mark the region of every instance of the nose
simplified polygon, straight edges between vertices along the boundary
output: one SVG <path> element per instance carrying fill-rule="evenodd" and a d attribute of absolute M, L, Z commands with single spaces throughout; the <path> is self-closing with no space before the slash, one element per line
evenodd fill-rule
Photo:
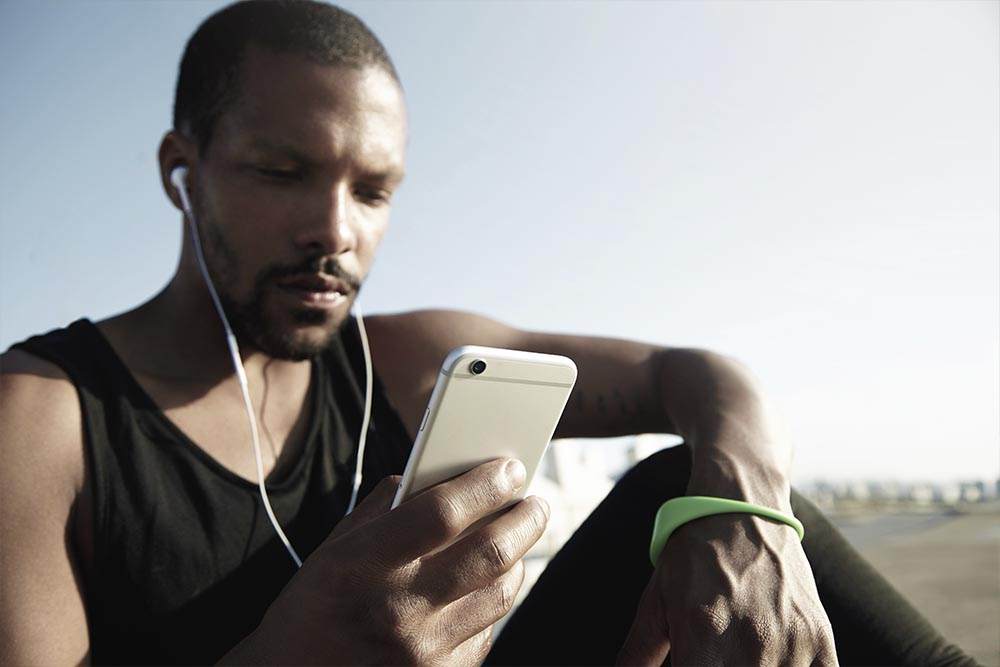
<path fill-rule="evenodd" d="M 306 219 L 304 225 L 295 238 L 296 245 L 310 254 L 338 255 L 355 250 L 357 240 L 354 224 L 355 211 L 348 187 L 343 184 L 339 184 L 326 191 L 324 195 L 318 196 L 319 201 L 311 213 L 304 212 Z"/>

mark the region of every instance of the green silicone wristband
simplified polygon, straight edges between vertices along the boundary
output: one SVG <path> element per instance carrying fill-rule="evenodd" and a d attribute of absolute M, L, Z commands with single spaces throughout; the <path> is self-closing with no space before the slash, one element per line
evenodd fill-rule
<path fill-rule="evenodd" d="M 650 557 L 653 567 L 656 567 L 661 553 L 670 535 L 682 525 L 695 519 L 722 513 L 748 513 L 786 524 L 794 528 L 801 540 L 804 536 L 804 528 L 801 522 L 793 516 L 768 508 L 737 500 L 700 496 L 686 496 L 672 499 L 664 503 L 657 512 L 650 547 Z"/>

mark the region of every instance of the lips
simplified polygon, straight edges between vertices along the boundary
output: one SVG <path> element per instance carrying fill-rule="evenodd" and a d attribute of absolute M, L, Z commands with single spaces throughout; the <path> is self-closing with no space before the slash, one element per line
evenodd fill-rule
<path fill-rule="evenodd" d="M 351 289 L 346 283 L 340 280 L 320 275 L 304 274 L 277 281 L 277 285 L 290 296 L 294 299 L 298 306 L 311 309 L 330 310 L 338 307 L 346 302 Z"/>
<path fill-rule="evenodd" d="M 279 287 L 305 292 L 318 293 L 331 293 L 338 292 L 346 297 L 350 292 L 350 288 L 343 281 L 333 278 L 317 275 L 301 275 L 282 280 L 277 283 Z"/>

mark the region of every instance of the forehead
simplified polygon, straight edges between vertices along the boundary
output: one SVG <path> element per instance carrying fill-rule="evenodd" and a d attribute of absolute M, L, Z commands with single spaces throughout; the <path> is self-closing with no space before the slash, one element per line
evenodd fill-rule
<path fill-rule="evenodd" d="M 244 57 L 239 76 L 239 96 L 218 120 L 213 145 L 217 139 L 224 148 L 240 150 L 267 150 L 269 146 L 293 149 L 312 161 L 327 163 L 341 161 L 348 158 L 364 162 L 366 168 L 403 171 L 407 128 L 405 106 L 402 92 L 391 76 L 378 66 L 356 67 L 319 64 L 302 55 L 275 53 L 251 46 Z"/>

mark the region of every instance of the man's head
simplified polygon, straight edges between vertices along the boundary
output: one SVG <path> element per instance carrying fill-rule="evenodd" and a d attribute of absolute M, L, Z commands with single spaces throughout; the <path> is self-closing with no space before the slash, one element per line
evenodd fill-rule
<path fill-rule="evenodd" d="M 160 146 L 160 164 L 166 190 L 176 204 L 180 202 L 168 179 L 170 170 L 179 163 L 189 166 L 188 186 L 213 280 L 240 340 L 278 358 L 305 358 L 324 348 L 344 319 L 370 266 L 388 221 L 390 197 L 403 176 L 407 118 L 396 72 L 379 40 L 354 16 L 332 6 L 309 2 L 252 2 L 231 5 L 206 20 L 189 41 L 178 76 L 173 129 Z M 193 270 L 182 261 L 181 271 Z"/>

